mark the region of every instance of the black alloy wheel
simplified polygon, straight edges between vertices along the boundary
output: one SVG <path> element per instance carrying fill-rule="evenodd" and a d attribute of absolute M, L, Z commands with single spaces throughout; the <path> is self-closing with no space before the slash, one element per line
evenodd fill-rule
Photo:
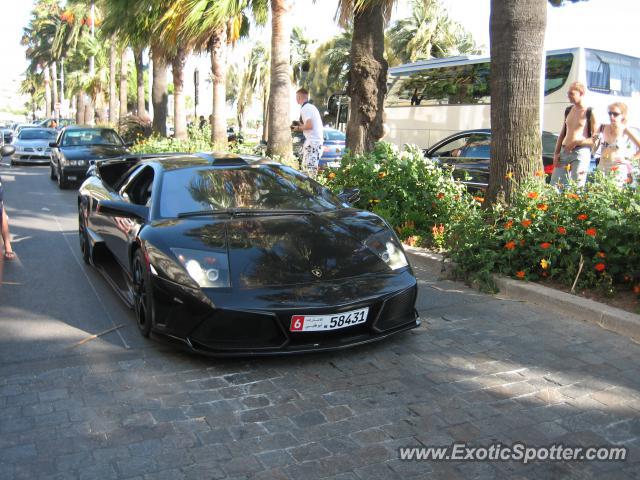
<path fill-rule="evenodd" d="M 50 163 L 50 179 L 52 180 L 56 180 L 56 177 L 53 165 L 54 164 Z"/>
<path fill-rule="evenodd" d="M 150 277 L 148 268 L 142 251 L 139 248 L 135 253 L 133 263 L 133 275 L 134 305 L 137 321 L 138 329 L 143 337 L 149 337 L 152 327 L 153 310 L 152 301 L 152 297 L 150 287 Z"/>
<path fill-rule="evenodd" d="M 84 262 L 89 265 L 91 264 L 91 259 L 90 246 L 88 236 L 84 222 L 82 210 L 81 209 L 79 213 L 78 224 L 78 232 L 79 238 L 80 248 Z"/>
<path fill-rule="evenodd" d="M 63 190 L 68 188 L 68 181 L 64 179 L 64 174 L 62 168 L 60 168 L 57 174 L 57 182 L 59 189 Z"/>

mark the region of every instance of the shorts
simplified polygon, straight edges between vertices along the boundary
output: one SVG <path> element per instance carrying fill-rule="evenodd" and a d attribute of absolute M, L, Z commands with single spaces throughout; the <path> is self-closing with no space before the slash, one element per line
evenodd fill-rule
<path fill-rule="evenodd" d="M 302 166 L 303 170 L 313 177 L 317 174 L 319 162 L 320 158 L 322 154 L 322 143 L 312 142 L 305 142 L 302 149 Z"/>
<path fill-rule="evenodd" d="M 562 150 L 560 156 L 560 165 L 554 168 L 551 179 L 552 185 L 560 184 L 560 186 L 564 186 L 568 184 L 570 180 L 574 181 L 577 185 L 581 187 L 585 185 L 587 176 L 589 170 L 591 159 L 591 149 L 588 147 L 579 147 L 568 153 Z"/>

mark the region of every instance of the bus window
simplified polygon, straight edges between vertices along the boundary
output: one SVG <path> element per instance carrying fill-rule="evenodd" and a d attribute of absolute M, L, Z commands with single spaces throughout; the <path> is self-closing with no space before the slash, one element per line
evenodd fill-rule
<path fill-rule="evenodd" d="M 640 86 L 639 82 L 640 74 L 640 59 L 635 58 L 624 55 L 596 50 L 586 49 L 585 54 L 587 66 L 587 86 L 589 90 L 602 93 L 628 97 L 640 95 Z"/>
<path fill-rule="evenodd" d="M 548 95 L 560 89 L 565 83 L 570 73 L 573 61 L 573 55 L 569 53 L 564 54 L 554 55 L 548 55 L 546 58 L 544 96 Z"/>
<path fill-rule="evenodd" d="M 387 98 L 387 106 L 410 106 L 414 90 L 421 99 L 420 105 L 471 104 L 490 103 L 489 82 L 489 63 L 476 63 L 428 69 L 408 75 L 399 76 L 391 88 Z"/>

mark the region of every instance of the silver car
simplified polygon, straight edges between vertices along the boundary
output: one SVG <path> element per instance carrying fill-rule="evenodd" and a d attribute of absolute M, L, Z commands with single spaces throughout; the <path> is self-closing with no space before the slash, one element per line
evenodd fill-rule
<path fill-rule="evenodd" d="M 50 159 L 51 149 L 49 143 L 55 141 L 57 133 L 56 129 L 46 128 L 23 128 L 14 139 L 12 144 L 15 148 L 15 152 L 11 157 L 10 164 L 14 165 L 22 163 L 37 164 L 50 164 Z"/>

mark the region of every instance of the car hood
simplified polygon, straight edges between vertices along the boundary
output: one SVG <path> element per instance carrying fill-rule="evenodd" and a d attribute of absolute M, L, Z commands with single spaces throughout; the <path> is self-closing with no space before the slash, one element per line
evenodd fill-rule
<path fill-rule="evenodd" d="M 127 152 L 125 147 L 102 145 L 95 145 L 93 146 L 77 146 L 61 147 L 60 149 L 67 160 L 79 160 L 83 159 L 96 160 L 116 157 Z"/>
<path fill-rule="evenodd" d="M 35 139 L 33 140 L 16 140 L 13 144 L 17 149 L 22 148 L 37 148 L 48 149 L 50 140 L 46 139 Z"/>
<path fill-rule="evenodd" d="M 156 222 L 152 226 L 153 233 L 146 235 L 148 241 L 173 258 L 171 247 L 228 252 L 231 285 L 238 288 L 257 288 L 308 283 L 346 278 L 373 273 L 388 273 L 392 271 L 378 254 L 364 244 L 379 235 L 393 238 L 401 249 L 394 234 L 380 218 L 368 212 L 347 209 L 334 212 L 314 215 L 244 217 L 227 219 L 205 219 L 201 217 Z"/>

